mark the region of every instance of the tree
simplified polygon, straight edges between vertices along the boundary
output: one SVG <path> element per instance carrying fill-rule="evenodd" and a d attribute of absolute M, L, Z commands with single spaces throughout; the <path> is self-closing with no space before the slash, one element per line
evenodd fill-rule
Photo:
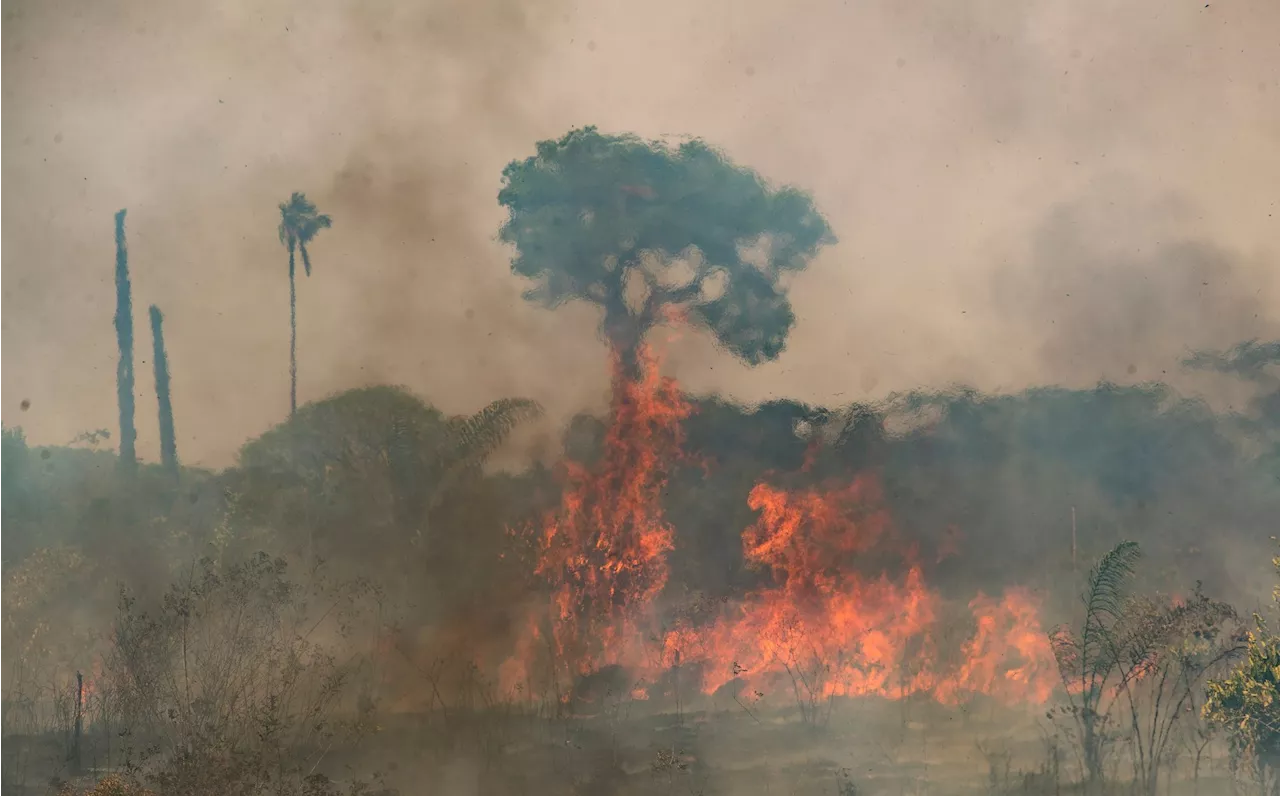
<path fill-rule="evenodd" d="M 347 538 L 365 552 L 378 548 L 378 534 L 391 534 L 418 544 L 427 536 L 432 517 L 459 484 L 478 473 L 485 459 L 506 439 L 516 425 L 541 413 L 537 403 L 522 399 L 501 399 L 470 416 L 448 417 L 404 389 L 384 386 L 350 390 L 303 407 L 296 416 L 243 446 L 238 471 L 231 475 L 240 517 L 255 526 L 305 527 L 309 536 L 315 530 L 335 541 Z"/>
<path fill-rule="evenodd" d="M 280 241 L 287 249 L 289 254 L 290 316 L 291 333 L 290 350 L 290 416 L 296 414 L 297 407 L 296 320 L 296 305 L 295 252 L 300 252 L 303 262 L 305 274 L 309 277 L 311 272 L 311 263 L 307 247 L 320 230 L 331 228 L 330 216 L 318 213 L 315 204 L 306 199 L 304 193 L 294 192 L 289 201 L 280 204 L 281 219 L 278 231 Z"/>
<path fill-rule="evenodd" d="M 161 456 L 163 466 L 175 479 L 178 474 L 178 467 L 174 419 L 170 388 L 170 376 L 162 326 L 163 316 L 157 305 L 151 305 L 149 310 L 153 341 L 154 380 L 157 398 Z"/>
<path fill-rule="evenodd" d="M 1119 689 L 1124 698 L 1137 792 L 1155 796 L 1161 764 L 1177 751 L 1170 744 L 1180 723 L 1189 713 L 1207 675 L 1237 653 L 1236 637 L 1229 631 L 1236 617 L 1233 607 L 1203 595 L 1198 584 L 1188 600 L 1164 600 L 1148 597 L 1130 599 L 1119 627 L 1115 628 L 1114 643 L 1120 670 Z"/>
<path fill-rule="evenodd" d="M 1280 792 L 1280 637 L 1271 631 L 1261 617 L 1255 616 L 1256 630 L 1247 633 L 1244 660 L 1226 678 L 1209 681 L 1203 713 L 1207 719 L 1227 732 L 1234 766 L 1238 768 L 1251 768 L 1262 787 L 1262 793 L 1272 796 Z M 1280 574 L 1280 556 L 1272 560 L 1276 570 Z M 1280 603 L 1280 586 L 1273 597 Z"/>
<path fill-rule="evenodd" d="M 1084 773 L 1091 788 L 1096 790 L 1102 783 L 1105 754 L 1111 738 L 1108 729 L 1111 710 L 1118 695 L 1114 682 L 1124 676 L 1123 665 L 1115 640 L 1115 627 L 1121 622 L 1124 612 L 1126 588 L 1141 553 L 1137 543 L 1125 540 L 1103 556 L 1091 570 L 1082 599 L 1085 611 L 1080 631 L 1064 626 L 1052 630 L 1050 640 L 1068 701 L 1067 710 L 1079 734 Z"/>
<path fill-rule="evenodd" d="M 1171 746 L 1179 721 L 1189 711 L 1205 677 L 1237 651 L 1233 636 L 1228 632 L 1236 615 L 1232 606 L 1206 597 L 1197 584 L 1189 600 L 1127 595 L 1127 587 L 1141 553 L 1138 544 L 1128 541 L 1118 544 L 1092 567 L 1082 599 L 1085 611 L 1081 628 L 1056 627 L 1050 638 L 1068 702 L 1063 712 L 1072 719 L 1078 736 L 1088 788 L 1096 793 L 1102 786 L 1104 757 L 1109 746 L 1121 737 L 1114 712 L 1121 712 L 1132 757 L 1135 792 L 1155 795 L 1160 769 L 1176 748 Z"/>
<path fill-rule="evenodd" d="M 832 232 L 807 195 L 793 188 L 772 189 L 757 173 L 738 166 L 700 140 L 689 140 L 674 148 L 630 135 L 606 135 L 588 127 L 571 131 L 558 141 L 541 141 L 534 156 L 508 164 L 498 202 L 510 212 L 499 239 L 516 247 L 512 272 L 537 282 L 524 296 L 552 308 L 573 300 L 588 301 L 603 308 L 602 333 L 623 363 L 624 374 L 634 378 L 640 367 L 638 356 L 646 331 L 674 315 L 708 328 L 720 344 L 751 365 L 777 358 L 795 321 L 781 276 L 805 268 L 821 246 L 834 242 Z"/>
<path fill-rule="evenodd" d="M 19 522 L 29 522 L 33 513 L 31 497 L 27 494 L 31 487 L 32 473 L 32 455 L 23 431 L 20 427 L 2 429 L 0 439 L 0 472 L 3 476 L 0 480 L 0 526 L 8 526 L 11 535 Z M 12 552 L 6 556 L 5 564 L 6 568 L 12 556 Z"/>
<path fill-rule="evenodd" d="M 119 352 L 117 372 L 117 392 L 120 428 L 119 459 L 121 466 L 128 472 L 136 471 L 137 461 L 135 445 L 136 438 L 135 415 L 132 306 L 131 301 L 131 285 L 128 268 L 128 257 L 124 226 L 126 210 L 122 209 L 115 216 L 116 261 L 115 265 L 116 307 L 114 322 Z"/>

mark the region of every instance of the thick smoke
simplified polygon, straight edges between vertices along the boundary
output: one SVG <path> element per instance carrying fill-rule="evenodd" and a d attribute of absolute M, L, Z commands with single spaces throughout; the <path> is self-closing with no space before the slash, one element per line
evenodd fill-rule
<path fill-rule="evenodd" d="M 997 271 L 991 285 L 993 300 L 1035 336 L 1030 347 L 1059 382 L 1083 386 L 1099 380 L 1128 383 L 1158 380 L 1191 386 L 1180 360 L 1193 350 L 1225 348 L 1241 340 L 1265 336 L 1275 325 L 1265 301 L 1267 265 L 1207 240 L 1179 234 L 1178 223 L 1194 212 L 1174 197 L 1142 203 L 1131 198 L 1123 185 L 1112 185 L 1110 191 L 1053 209 L 1034 233 L 1026 260 L 1012 263 Z"/>
<path fill-rule="evenodd" d="M 111 427 L 110 214 L 127 205 L 137 304 L 165 311 L 184 461 L 224 466 L 240 443 L 278 421 L 287 397 L 287 292 L 282 251 L 274 237 L 275 203 L 303 188 L 337 223 L 315 246 L 317 273 L 300 285 L 300 390 L 305 401 L 366 382 L 401 382 L 453 412 L 472 409 L 499 395 L 524 394 L 547 404 L 549 427 L 581 408 L 600 408 L 606 383 L 603 349 L 591 337 L 596 321 L 582 306 L 551 313 L 524 305 L 493 235 L 502 217 L 494 199 L 502 165 L 577 123 L 652 135 L 697 133 L 774 180 L 812 189 L 842 240 L 792 286 L 799 325 L 779 363 L 747 371 L 694 335 L 684 338 L 671 367 L 692 388 L 752 400 L 783 394 L 829 403 L 960 381 L 987 388 L 1114 377 L 1154 378 L 1169 359 L 1146 332 L 1124 341 L 1050 337 L 1042 316 L 1008 304 L 1027 300 L 1077 328 L 1091 323 L 1020 286 L 1053 269 L 1076 303 L 1128 318 L 1124 295 L 1143 305 L 1143 273 L 1165 272 L 1164 256 L 1201 258 L 1157 291 L 1164 315 L 1204 318 L 1166 331 L 1211 331 L 1214 344 L 1277 330 L 1273 252 L 1278 116 L 1272 42 L 1277 10 L 1264 0 L 1226 5 L 1108 4 L 823 4 L 594 4 L 589 12 L 553 2 L 252 4 L 130 3 L 108 7 L 63 0 L 7 5 L 4 35 L 6 254 L 6 411 L 36 442 L 63 443 L 86 429 Z M 1127 240 L 1075 250 L 1052 243 L 1060 206 L 1089 197 L 1090 212 L 1103 215 L 1120 195 L 1110 177 L 1178 200 Z M 140 424 L 142 454 L 156 456 L 154 424 Z M 1259 317 L 1240 315 L 1236 298 L 1253 295 Z M 1205 267 L 1215 271 L 1204 295 L 1191 290 Z M 149 386 L 140 382 L 140 414 L 147 411 Z M 1233 260 L 1228 276 L 1214 257 Z"/>

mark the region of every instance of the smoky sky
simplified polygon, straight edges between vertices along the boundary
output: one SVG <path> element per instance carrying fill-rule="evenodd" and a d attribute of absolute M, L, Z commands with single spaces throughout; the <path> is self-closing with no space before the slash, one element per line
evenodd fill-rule
<path fill-rule="evenodd" d="M 14 0 L 3 6 L 3 420 L 39 444 L 63 444 L 84 430 L 116 427 L 112 213 L 127 207 L 137 338 L 139 450 L 146 459 L 157 455 L 145 308 L 155 302 L 165 313 L 180 457 L 189 464 L 228 465 L 241 443 L 284 418 L 288 397 L 288 286 L 276 204 L 301 189 L 335 220 L 313 243 L 314 275 L 299 282 L 299 394 L 303 401 L 369 383 L 402 383 L 450 412 L 470 411 L 497 397 L 519 395 L 543 401 L 551 424 L 604 401 L 607 363 L 588 306 L 551 311 L 525 304 L 496 235 L 501 167 L 543 140 L 585 123 L 647 136 L 699 135 L 767 178 L 810 190 L 841 240 L 790 284 L 799 324 L 779 361 L 748 370 L 693 330 L 672 330 L 667 367 L 691 388 L 753 401 L 782 395 L 832 404 L 957 382 L 1006 391 L 1036 383 L 1173 378 L 1187 351 L 1280 334 L 1280 7 L 1270 0 L 1212 3 L 1159 0 L 1060 2 L 675 2 L 460 0 L 415 3 L 336 0 L 199 3 L 188 0 Z"/>

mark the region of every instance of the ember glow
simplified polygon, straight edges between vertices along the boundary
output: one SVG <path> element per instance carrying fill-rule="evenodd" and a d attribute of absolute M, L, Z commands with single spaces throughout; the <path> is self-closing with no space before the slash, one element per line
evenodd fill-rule
<path fill-rule="evenodd" d="M 892 698 L 925 693 L 948 705 L 981 693 L 1013 704 L 1046 702 L 1058 679 L 1034 595 L 1017 587 L 996 598 L 979 595 L 970 602 L 973 632 L 959 644 L 960 659 L 946 668 L 938 662 L 941 596 L 928 587 L 915 548 L 899 538 L 875 478 L 863 475 L 845 483 L 791 490 L 759 482 L 747 500 L 759 517 L 741 533 L 744 561 L 762 573 L 764 585 L 736 600 L 690 617 L 661 604 L 675 532 L 662 515 L 661 497 L 669 466 L 682 454 L 681 422 L 692 412 L 673 380 L 661 377 L 653 351 L 642 351 L 640 379 L 626 379 L 618 357 L 614 358 L 614 402 L 601 460 L 591 468 L 569 464 L 561 505 L 530 532 L 537 546 L 537 576 L 550 585 L 550 602 L 529 617 L 500 673 L 504 690 L 520 689 L 535 671 L 549 672 L 557 682 L 617 665 L 636 683 L 634 695 L 669 694 L 664 675 L 678 668 L 684 686 L 710 694 L 721 692 L 783 693 L 814 706 L 835 696 L 877 696 Z M 949 529 L 939 558 L 956 554 L 957 530 Z"/>

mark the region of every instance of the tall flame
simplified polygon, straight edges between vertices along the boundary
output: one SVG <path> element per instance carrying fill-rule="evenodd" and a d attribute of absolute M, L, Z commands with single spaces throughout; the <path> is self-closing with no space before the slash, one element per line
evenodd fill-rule
<path fill-rule="evenodd" d="M 538 562 L 534 573 L 552 586 L 550 638 L 557 668 L 567 669 L 569 674 L 584 674 L 608 664 L 626 664 L 643 656 L 642 641 L 653 632 L 651 606 L 668 581 L 666 553 L 672 549 L 674 532 L 661 513 L 661 494 L 667 480 L 667 466 L 680 452 L 683 422 L 691 412 L 673 380 L 662 377 L 651 349 L 639 351 L 640 379 L 628 379 L 620 355 L 613 355 L 613 401 L 601 461 L 591 470 L 574 463 L 567 464 L 567 483 L 558 509 L 545 517 L 537 540 Z M 524 654 L 505 666 L 502 679 L 507 685 L 527 674 L 527 660 L 543 631 L 535 625 L 517 642 Z"/>

